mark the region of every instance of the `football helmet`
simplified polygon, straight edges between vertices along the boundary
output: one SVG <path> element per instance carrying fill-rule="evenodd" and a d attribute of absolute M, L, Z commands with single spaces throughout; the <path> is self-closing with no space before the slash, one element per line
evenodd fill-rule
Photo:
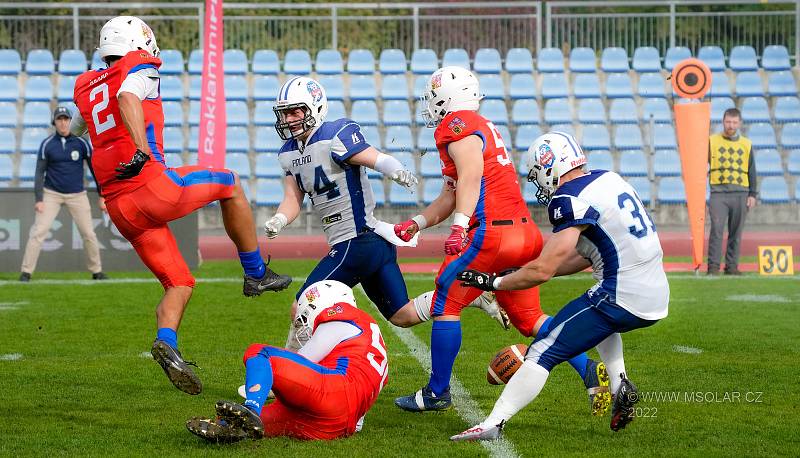
<path fill-rule="evenodd" d="M 152 30 L 145 22 L 138 18 L 133 16 L 118 16 L 105 23 L 100 32 L 100 37 L 98 49 L 100 58 L 107 63 L 108 56 L 125 56 L 128 52 L 136 50 L 145 50 L 156 58 L 160 51 L 157 45 L 155 34 Z"/>
<path fill-rule="evenodd" d="M 471 110 L 475 111 L 479 109 L 480 101 L 483 97 L 480 93 L 479 81 L 472 72 L 464 68 L 455 66 L 446 66 L 435 71 L 427 82 L 422 97 L 422 116 L 428 128 L 436 127 L 439 123 L 448 113 L 463 110 Z"/>
<path fill-rule="evenodd" d="M 295 318 L 293 323 L 296 331 L 297 338 L 301 345 L 305 345 L 311 337 L 315 321 L 320 312 L 325 309 L 339 303 L 345 303 L 354 307 L 357 307 L 355 299 L 351 288 L 345 284 L 341 282 L 333 280 L 324 280 L 315 283 L 307 287 L 302 293 L 298 301 Z"/>
<path fill-rule="evenodd" d="M 559 179 L 568 172 L 586 164 L 587 159 L 576 139 L 568 133 L 553 131 L 538 137 L 528 149 L 527 158 L 527 164 L 529 171 L 527 180 L 535 184 L 537 188 L 536 197 L 540 204 L 547 205 L 559 184 Z"/>
<path fill-rule="evenodd" d="M 295 77 L 290 79 L 281 87 L 273 109 L 277 119 L 275 127 L 280 137 L 284 140 L 298 137 L 317 126 L 322 124 L 328 112 L 328 103 L 325 89 L 315 80 L 308 77 Z M 304 118 L 290 122 L 286 120 L 286 113 L 297 108 L 302 108 L 304 112 Z"/>

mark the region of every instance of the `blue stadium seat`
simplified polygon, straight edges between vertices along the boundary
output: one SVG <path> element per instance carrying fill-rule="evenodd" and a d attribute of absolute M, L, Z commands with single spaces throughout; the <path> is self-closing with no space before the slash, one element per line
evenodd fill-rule
<path fill-rule="evenodd" d="M 428 205 L 440 195 L 442 188 L 443 184 L 443 180 L 441 178 L 441 170 L 438 178 L 433 177 L 426 179 L 424 183 L 422 200 L 425 205 Z"/>
<path fill-rule="evenodd" d="M 613 158 L 609 150 L 596 150 L 589 153 L 587 160 L 590 167 L 589 168 L 593 170 L 603 170 L 614 171 Z"/>
<path fill-rule="evenodd" d="M 614 144 L 616 148 L 620 150 L 627 149 L 643 149 L 643 145 L 641 131 L 637 125 L 620 125 L 616 127 L 616 131 L 614 137 Z"/>
<path fill-rule="evenodd" d="M 387 100 L 400 100 L 407 101 L 410 97 L 408 89 L 408 84 L 405 75 L 387 75 L 382 77 L 381 94 L 382 99 Z"/>
<path fill-rule="evenodd" d="M 627 73 L 612 73 L 607 76 L 605 92 L 607 98 L 632 98 L 633 96 L 632 88 L 630 78 Z"/>
<path fill-rule="evenodd" d="M 18 75 L 21 71 L 22 66 L 21 63 L 21 58 L 19 52 L 15 49 L 0 49 L 0 75 Z"/>
<path fill-rule="evenodd" d="M 764 94 L 761 77 L 756 71 L 745 71 L 738 74 L 736 80 L 736 94 L 738 97 L 757 96 L 763 97 Z"/>
<path fill-rule="evenodd" d="M 248 129 L 245 127 L 226 127 L 226 153 L 237 153 L 235 152 L 247 153 L 250 149 L 250 141 Z"/>
<path fill-rule="evenodd" d="M 377 127 L 374 125 L 362 125 L 360 130 L 366 141 L 370 145 L 374 145 L 377 149 L 382 143 L 380 134 Z"/>
<path fill-rule="evenodd" d="M 590 74 L 577 74 L 575 78 L 573 86 L 572 84 L 574 96 L 577 98 L 600 98 L 603 94 L 600 85 L 598 74 L 592 73 Z"/>
<path fill-rule="evenodd" d="M 421 157 L 420 164 L 420 175 L 425 178 L 436 177 L 441 177 L 441 163 L 438 152 L 436 150 L 432 151 L 429 151 Z"/>
<path fill-rule="evenodd" d="M 653 139 L 654 144 L 652 145 L 655 150 L 660 150 L 664 149 L 669 150 L 673 150 L 677 149 L 675 131 L 672 124 L 656 124 L 654 128 Z"/>
<path fill-rule="evenodd" d="M 638 95 L 643 98 L 665 98 L 665 84 L 663 76 L 659 73 L 646 73 L 639 76 L 638 91 Z"/>
<path fill-rule="evenodd" d="M 394 152 L 392 156 L 396 159 L 407 169 L 416 173 L 417 171 L 414 157 L 414 153 L 410 151 Z"/>
<path fill-rule="evenodd" d="M 274 127 L 258 127 L 256 130 L 254 149 L 257 154 L 256 171 L 256 175 L 259 177 L 258 158 L 265 155 L 269 156 L 272 160 L 270 167 L 277 167 L 277 169 L 269 174 L 263 176 L 283 176 L 277 156 L 265 153 L 276 153 L 280 150 L 284 143 L 280 138 Z"/>
<path fill-rule="evenodd" d="M 411 112 L 407 101 L 388 101 L 384 103 L 383 110 L 383 124 L 387 126 L 396 125 L 410 126 L 412 122 Z"/>
<path fill-rule="evenodd" d="M 747 123 L 768 122 L 772 122 L 769 108 L 766 99 L 762 97 L 745 97 L 740 99 L 741 105 L 742 120 Z"/>
<path fill-rule="evenodd" d="M 660 204 L 682 204 L 686 202 L 684 186 L 682 179 L 678 177 L 666 177 L 660 179 L 658 190 L 657 199 Z"/>
<path fill-rule="evenodd" d="M 15 130 L 8 128 L 0 128 L 0 154 L 14 154 L 16 151 L 16 139 Z"/>
<path fill-rule="evenodd" d="M 16 76 L 0 76 L 0 101 L 12 102 L 16 103 L 20 98 L 18 81 Z"/>
<path fill-rule="evenodd" d="M 611 101 L 609 112 L 610 120 L 612 124 L 637 124 L 639 120 L 638 114 L 638 110 L 634 101 L 631 99 L 623 98 L 625 99 L 615 99 Z"/>
<path fill-rule="evenodd" d="M 165 127 L 163 132 L 164 150 L 165 153 L 179 154 L 184 151 L 184 139 L 182 127 Z"/>
<path fill-rule="evenodd" d="M 278 179 L 258 179 L 256 187 L 256 205 L 261 206 L 275 206 L 279 205 L 283 198 L 283 192 L 282 181 Z"/>
<path fill-rule="evenodd" d="M 786 47 L 782 45 L 771 45 L 765 47 L 762 54 L 761 65 L 764 70 L 771 71 L 777 71 L 790 70 L 791 68 L 789 54 Z"/>
<path fill-rule="evenodd" d="M 276 51 L 269 49 L 259 49 L 253 54 L 252 69 L 252 73 L 259 75 L 278 75 L 280 72 L 280 61 Z"/>
<path fill-rule="evenodd" d="M 668 176 L 681 176 L 681 164 L 679 155 L 676 150 L 657 150 L 653 158 L 654 170 L 655 175 L 659 177 Z"/>
<path fill-rule="evenodd" d="M 548 73 L 564 73 L 564 58 L 561 49 L 557 48 L 542 48 L 537 55 L 537 68 L 539 72 Z"/>
<path fill-rule="evenodd" d="M 537 125 L 521 125 L 516 130 L 516 135 L 514 141 L 514 149 L 520 151 L 527 151 L 535 139 L 542 135 L 541 128 Z"/>
<path fill-rule="evenodd" d="M 414 121 L 417 126 L 424 127 L 425 125 L 425 121 L 422 117 L 422 110 L 425 104 L 425 103 L 417 98 L 414 105 Z"/>
<path fill-rule="evenodd" d="M 507 72 L 511 74 L 522 73 L 533 73 L 533 58 L 530 50 L 526 48 L 510 48 L 506 54 L 505 63 L 505 68 Z"/>
<path fill-rule="evenodd" d="M 789 97 L 780 97 L 776 98 L 774 108 L 774 116 L 775 122 L 781 123 L 794 122 L 800 122 L 800 98 L 793 96 Z"/>
<path fill-rule="evenodd" d="M 421 128 L 417 128 L 416 145 L 416 150 L 421 154 L 427 154 L 438 155 L 438 153 L 433 134 L 433 129 Z"/>
<path fill-rule="evenodd" d="M 760 180 L 759 189 L 759 198 L 762 203 L 769 204 L 778 204 L 789 203 L 790 199 L 789 200 L 788 186 L 786 180 L 781 176 L 774 177 L 767 177 Z"/>
<path fill-rule="evenodd" d="M 350 118 L 362 126 L 377 125 L 379 120 L 379 116 L 377 107 L 374 101 L 370 100 L 359 100 L 352 103 Z"/>
<path fill-rule="evenodd" d="M 514 102 L 512 110 L 511 119 L 512 123 L 517 126 L 529 124 L 540 124 L 540 116 L 538 102 L 534 99 L 521 99 Z"/>
<path fill-rule="evenodd" d="M 661 72 L 661 64 L 659 51 L 654 47 L 639 47 L 634 50 L 632 65 L 634 70 L 639 73 Z"/>
<path fill-rule="evenodd" d="M 8 187 L 6 182 L 12 180 L 14 176 L 13 173 L 14 169 L 11 157 L 7 155 L 3 155 L 5 156 L 0 156 L 0 183 L 6 183 L 6 185 L 0 185 L 0 186 L 4 187 Z"/>
<path fill-rule="evenodd" d="M 712 72 L 722 72 L 726 70 L 725 58 L 722 49 L 718 46 L 702 46 L 698 52 L 697 57 L 707 65 Z"/>
<path fill-rule="evenodd" d="M 17 128 L 18 111 L 17 113 L 16 103 L 4 102 L 0 102 L 0 127 L 8 127 Z"/>
<path fill-rule="evenodd" d="M 226 126 L 247 126 L 249 122 L 249 111 L 246 103 L 242 101 L 228 101 L 225 103 L 226 119 Z"/>
<path fill-rule="evenodd" d="M 199 125 L 200 115 L 200 102 L 192 100 L 189 104 L 188 118 L 187 120 L 190 127 Z"/>
<path fill-rule="evenodd" d="M 346 111 L 343 102 L 338 100 L 330 100 L 328 106 L 328 113 L 325 120 L 336 120 L 347 117 Z"/>
<path fill-rule="evenodd" d="M 167 168 L 175 168 L 180 167 L 184 165 L 183 160 L 182 154 L 174 152 L 164 153 L 164 162 Z"/>
<path fill-rule="evenodd" d="M 327 75 L 318 77 L 318 81 L 322 86 L 329 101 L 337 100 L 342 101 L 345 99 L 345 91 L 343 79 L 341 75 Z M 274 94 L 272 99 L 275 99 Z M 276 90 L 275 94 L 277 94 Z"/>
<path fill-rule="evenodd" d="M 685 59 L 692 57 L 691 51 L 687 47 L 679 46 L 674 47 L 670 47 L 667 51 L 664 60 L 664 69 L 671 72 L 675 65 L 679 62 Z"/>
<path fill-rule="evenodd" d="M 350 74 L 367 75 L 374 75 L 375 71 L 375 60 L 371 50 L 365 49 L 355 49 L 350 51 L 348 55 L 347 69 Z"/>
<path fill-rule="evenodd" d="M 245 75 L 248 71 L 248 62 L 247 57 L 244 51 L 240 49 L 226 49 L 223 54 L 223 66 L 225 75 Z"/>
<path fill-rule="evenodd" d="M 532 75 L 527 73 L 520 73 L 511 75 L 509 86 L 509 95 L 512 100 L 523 99 L 532 99 L 536 97 L 536 83 Z"/>
<path fill-rule="evenodd" d="M 268 100 L 272 101 L 276 100 L 281 84 L 277 77 L 273 75 L 257 75 L 253 77 L 253 100 L 257 101 Z M 330 92 L 325 84 L 322 85 L 326 90 L 329 100 L 331 99 Z"/>
<path fill-rule="evenodd" d="M 572 123 L 573 119 L 571 111 L 571 107 L 568 99 L 564 98 L 554 99 L 547 100 L 545 104 L 544 115 L 545 124 L 546 123 L 550 125 L 565 123 Z"/>
<path fill-rule="evenodd" d="M 491 75 L 483 75 L 479 77 L 480 88 L 483 94 L 485 99 L 499 99 L 501 100 L 505 98 L 506 93 L 502 79 L 500 75 L 489 74 Z"/>
<path fill-rule="evenodd" d="M 275 102 L 268 100 L 255 102 L 253 117 L 253 124 L 256 126 L 273 126 L 277 120 L 273 109 Z M 327 121 L 331 119 L 330 117 L 326 117 Z"/>
<path fill-rule="evenodd" d="M 191 75 L 201 75 L 203 68 L 203 51 L 200 49 L 193 49 L 189 55 L 187 67 L 188 67 L 188 73 Z"/>
<path fill-rule="evenodd" d="M 72 101 L 74 96 L 74 90 L 75 82 L 77 77 L 68 75 L 60 75 L 58 80 L 58 84 L 56 90 L 56 97 L 59 102 L 66 101 Z"/>
<path fill-rule="evenodd" d="M 672 112 L 666 99 L 658 98 L 651 98 L 649 99 L 644 99 L 642 107 L 642 122 L 649 123 L 651 114 L 655 123 L 672 123 Z"/>
<path fill-rule="evenodd" d="M 394 182 L 391 182 L 389 190 L 389 200 L 392 205 L 403 206 L 417 206 L 417 193 Z"/>
<path fill-rule="evenodd" d="M 182 75 L 184 72 L 184 61 L 182 52 L 179 50 L 171 49 L 160 50 L 159 58 L 162 62 L 162 64 L 159 68 L 159 75 Z"/>
<path fill-rule="evenodd" d="M 184 116 L 182 104 L 180 102 L 168 101 L 164 101 L 162 105 L 164 116 L 164 126 L 173 126 L 182 127 L 184 123 Z"/>
<path fill-rule="evenodd" d="M 304 49 L 289 49 L 284 56 L 284 72 L 288 75 L 309 75 L 312 70 L 312 64 L 310 55 L 308 51 Z"/>
<path fill-rule="evenodd" d="M 779 71 L 775 72 L 769 73 L 768 80 L 768 92 L 770 96 L 797 96 L 798 94 L 796 83 L 791 71 Z"/>
<path fill-rule="evenodd" d="M 405 74 L 407 67 L 406 55 L 402 49 L 383 49 L 380 54 L 379 59 L 379 69 L 380 73 L 385 75 L 390 74 Z"/>
<path fill-rule="evenodd" d="M 800 150 L 795 149 L 788 152 L 787 163 L 787 172 L 795 176 L 800 175 Z M 794 195 L 798 199 L 800 199 L 800 192 Z M 800 179 L 796 179 L 797 183 L 800 184 Z"/>
<path fill-rule="evenodd" d="M 384 150 L 392 153 L 405 152 L 410 152 L 414 150 L 413 137 L 409 126 L 404 126 L 397 125 L 386 128 L 384 147 L 383 145 Z"/>
<path fill-rule="evenodd" d="M 592 48 L 584 47 L 577 47 L 571 49 L 569 60 L 569 68 L 571 72 L 580 73 L 593 73 L 597 71 L 596 56 L 595 52 Z"/>
<path fill-rule="evenodd" d="M 583 127 L 581 143 L 582 147 L 587 151 L 600 150 L 607 150 L 611 148 L 608 129 L 602 125 L 587 125 Z M 593 163 L 590 168 L 596 168 Z M 556 130 L 563 131 L 563 129 L 558 129 Z"/>
<path fill-rule="evenodd" d="M 53 87 L 49 76 L 34 76 L 32 77 L 28 77 L 25 84 L 25 101 L 36 101 L 49 102 L 53 96 Z"/>
<path fill-rule="evenodd" d="M 497 135 L 502 143 L 506 148 L 509 155 L 513 150 L 511 142 L 513 138 L 510 133 L 510 131 L 507 125 L 496 125 L 495 127 Z"/>
<path fill-rule="evenodd" d="M 736 46 L 730 51 L 729 58 L 729 66 L 732 70 L 737 72 L 744 71 L 756 71 L 759 69 L 755 50 L 752 46 Z"/>
<path fill-rule="evenodd" d="M 781 157 L 777 150 L 771 149 L 763 149 L 755 152 L 754 157 L 757 174 L 760 176 L 772 176 L 783 175 L 784 171 L 783 170 Z"/>
<path fill-rule="evenodd" d="M 504 102 L 499 100 L 486 100 L 481 103 L 481 106 L 479 112 L 482 116 L 486 118 L 495 124 L 500 125 L 507 125 L 509 121 L 508 117 L 508 113 Z"/>
<path fill-rule="evenodd" d="M 555 131 L 560 132 L 567 133 L 576 137 L 577 137 L 575 130 L 572 124 L 559 124 L 551 125 L 548 132 L 553 132 Z M 589 127 L 596 127 L 594 126 L 586 126 Z"/>
<path fill-rule="evenodd" d="M 442 67 L 451 66 L 458 66 L 467 69 L 471 69 L 469 56 L 465 49 L 459 48 L 448 48 L 444 53 L 442 59 Z"/>
<path fill-rule="evenodd" d="M 377 92 L 375 80 L 373 76 L 368 76 L 365 75 L 361 76 L 355 76 L 350 78 L 350 99 L 354 101 L 361 100 L 376 100 L 377 96 Z"/>
<path fill-rule="evenodd" d="M 35 173 L 37 158 L 35 155 L 30 155 L 26 156 L 21 156 L 17 176 L 21 181 L 33 181 L 35 178 Z"/>
<path fill-rule="evenodd" d="M 202 86 L 201 88 L 202 79 L 201 75 L 191 75 L 189 78 L 189 100 L 200 100 L 201 96 Z"/>
<path fill-rule="evenodd" d="M 160 90 L 162 101 L 182 101 L 185 95 L 182 81 L 179 76 L 161 76 L 160 81 Z"/>
<path fill-rule="evenodd" d="M 522 194 L 524 199 L 528 205 L 540 205 L 536 196 L 537 189 L 534 183 L 529 182 L 525 180 L 522 184 Z"/>
<path fill-rule="evenodd" d="M 499 51 L 493 48 L 481 48 L 476 51 L 474 58 L 474 66 L 473 64 L 474 71 L 480 74 L 500 74 L 502 69 L 501 57 Z"/>
<path fill-rule="evenodd" d="M 735 108 L 735 104 L 730 97 L 711 98 L 711 120 L 714 121 L 721 122 L 725 111 L 730 108 Z"/>
<path fill-rule="evenodd" d="M 58 70 L 61 75 L 78 75 L 86 71 L 88 66 L 86 56 L 82 50 L 71 49 L 67 49 L 62 51 L 59 57 Z"/>
<path fill-rule="evenodd" d="M 228 153 L 225 157 L 225 168 L 226 168 L 235 172 L 242 178 L 246 179 L 250 177 L 251 173 L 248 155 L 243 153 Z"/>
<path fill-rule="evenodd" d="M 24 107 L 23 116 L 23 127 L 45 127 L 50 126 L 52 113 L 50 108 L 50 104 L 45 102 L 27 102 Z"/>
<path fill-rule="evenodd" d="M 623 48 L 615 47 L 604 48 L 601 59 L 601 68 L 605 73 L 624 72 L 628 72 L 630 68 L 628 62 L 628 58 L 627 51 Z"/>
<path fill-rule="evenodd" d="M 35 49 L 28 52 L 25 65 L 25 70 L 28 75 L 46 75 L 48 76 L 54 73 L 55 64 L 53 56 L 49 49 Z"/>
<path fill-rule="evenodd" d="M 104 69 L 108 67 L 101 59 L 99 55 L 99 50 L 95 49 L 92 56 L 90 63 L 90 69 L 93 70 Z"/>
<path fill-rule="evenodd" d="M 187 148 L 190 154 L 189 159 L 185 162 L 188 164 L 195 164 L 197 161 L 196 155 L 198 150 L 199 132 L 199 126 L 192 126 L 189 131 L 189 135 L 187 138 Z"/>
<path fill-rule="evenodd" d="M 634 189 L 639 198 L 644 204 L 649 205 L 651 201 L 651 184 L 648 178 L 644 177 L 630 177 L 625 179 Z"/>
<path fill-rule="evenodd" d="M 723 72 L 713 72 L 712 75 L 712 84 L 710 89 L 707 93 L 708 97 L 732 97 L 729 80 L 727 74 Z"/>
<path fill-rule="evenodd" d="M 417 49 L 412 54 L 410 66 L 410 69 L 413 74 L 422 75 L 429 77 L 433 72 L 439 68 L 438 58 L 435 52 L 430 49 Z"/>
<path fill-rule="evenodd" d="M 280 165 L 277 155 L 272 152 L 262 152 L 255 155 L 255 172 L 254 174 L 256 178 L 282 178 L 285 174 Z M 278 138 L 276 134 L 274 138 Z"/>
<path fill-rule="evenodd" d="M 800 123 L 790 123 L 783 125 L 781 132 L 781 144 L 784 149 L 795 149 L 800 148 Z M 755 146 L 755 141 L 753 143 Z"/>
<path fill-rule="evenodd" d="M 249 92 L 247 80 L 244 76 L 234 75 L 226 75 L 224 78 L 225 98 L 227 101 L 236 100 L 246 101 L 249 96 Z"/>
<path fill-rule="evenodd" d="M 569 93 L 566 80 L 562 74 L 554 73 L 547 73 L 542 75 L 542 85 L 541 94 L 543 99 L 558 98 L 565 98 L 569 96 Z"/>
<path fill-rule="evenodd" d="M 31 128 L 23 128 L 20 144 L 20 152 L 24 154 L 37 154 L 41 144 L 44 139 L 52 133 L 46 128 L 35 127 Z"/>
<path fill-rule="evenodd" d="M 775 149 L 777 146 L 776 138 L 774 130 L 771 124 L 764 123 L 751 124 L 748 130 L 747 136 L 751 141 L 753 146 L 760 149 L 769 148 Z"/>
<path fill-rule="evenodd" d="M 414 76 L 414 83 L 413 94 L 414 98 L 418 100 L 422 96 L 426 86 L 429 76 L 422 75 Z"/>
<path fill-rule="evenodd" d="M 315 63 L 315 70 L 318 75 L 338 75 L 344 73 L 344 66 L 341 54 L 338 50 L 332 49 L 322 49 L 317 52 Z"/>
<path fill-rule="evenodd" d="M 578 122 L 582 124 L 604 124 L 607 122 L 605 109 L 601 100 L 599 99 L 583 99 L 579 101 L 578 108 Z"/>

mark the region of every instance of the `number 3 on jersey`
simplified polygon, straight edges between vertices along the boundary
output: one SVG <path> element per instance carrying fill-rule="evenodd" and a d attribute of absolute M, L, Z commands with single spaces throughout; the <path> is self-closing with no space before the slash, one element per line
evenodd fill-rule
<path fill-rule="evenodd" d="M 96 134 L 99 135 L 111 128 L 115 127 L 116 123 L 113 114 L 109 114 L 104 121 L 100 122 L 100 112 L 106 109 L 109 103 L 109 89 L 107 83 L 104 83 L 92 89 L 89 96 L 90 102 L 94 103 L 96 98 L 100 95 L 100 99 L 92 108 L 92 118 L 95 126 Z"/>
<path fill-rule="evenodd" d="M 620 209 L 629 210 L 631 215 L 635 220 L 633 225 L 628 228 L 630 233 L 638 238 L 642 238 L 648 235 L 648 225 L 646 225 L 645 218 L 640 211 L 640 208 L 636 199 L 626 192 L 622 192 L 618 197 L 618 204 Z M 644 208 L 644 212 L 649 222 L 649 228 L 651 232 L 656 232 L 655 224 L 653 223 L 652 218 Z M 627 202 L 630 202 L 632 209 L 628 208 Z"/>

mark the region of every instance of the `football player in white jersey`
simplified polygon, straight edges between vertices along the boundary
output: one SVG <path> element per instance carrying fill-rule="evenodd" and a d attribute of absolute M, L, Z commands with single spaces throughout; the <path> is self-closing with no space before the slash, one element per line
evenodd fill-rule
<path fill-rule="evenodd" d="M 389 234 L 376 232 L 380 222 L 373 216 L 375 203 L 365 168 L 375 169 L 400 185 L 414 189 L 418 179 L 395 158 L 379 151 L 367 143 L 357 123 L 347 118 L 327 121 L 328 102 L 324 88 L 316 81 L 307 77 L 292 77 L 280 89 L 274 109 L 277 119 L 276 130 L 285 143 L 277 156 L 285 173 L 284 196 L 275 215 L 266 221 L 265 230 L 268 238 L 273 238 L 299 215 L 305 195 L 310 197 L 314 213 L 319 218 L 331 249 L 308 276 L 306 282 L 298 291 L 292 310 L 293 317 L 299 296 L 308 286 L 322 280 L 337 280 L 351 287 L 359 283 L 387 320 L 398 326 L 411 326 L 429 318 L 432 291 L 410 300 L 397 260 L 395 244 L 403 242 L 393 234 L 393 226 L 387 225 Z M 503 316 L 487 294 L 473 302 L 502 323 Z M 299 348 L 292 326 L 287 341 L 287 348 Z"/>
<path fill-rule="evenodd" d="M 544 386 L 552 367 L 595 346 L 607 368 L 614 397 L 610 429 L 616 431 L 625 427 L 635 416 L 634 404 L 639 400 L 636 388 L 626 377 L 620 333 L 653 325 L 668 314 L 669 287 L 662 263 L 662 251 L 654 223 L 634 189 L 613 171 L 585 170 L 586 158 L 577 142 L 570 134 L 552 132 L 538 137 L 528 151 L 529 180 L 538 187 L 537 199 L 547 205 L 554 234 L 547 240 L 540 256 L 513 273 L 503 276 L 471 270 L 462 271 L 457 277 L 465 284 L 487 290 L 514 290 L 540 285 L 555 276 L 572 274 L 591 267 L 597 283 L 558 312 L 547 332 L 538 334 L 526 354 L 524 362 L 508 383 L 489 416 L 481 423 L 451 438 L 455 440 L 491 440 L 499 437 L 506 421 L 536 398 Z"/>

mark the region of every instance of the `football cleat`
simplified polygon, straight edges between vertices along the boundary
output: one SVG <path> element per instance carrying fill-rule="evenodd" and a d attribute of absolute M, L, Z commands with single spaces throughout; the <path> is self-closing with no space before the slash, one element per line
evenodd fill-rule
<path fill-rule="evenodd" d="M 510 330 L 510 320 L 507 314 L 499 305 L 496 300 L 495 293 L 486 291 L 482 293 L 477 299 L 469 305 L 481 309 L 488 315 L 497 321 L 506 330 Z"/>
<path fill-rule="evenodd" d="M 477 425 L 458 434 L 450 437 L 450 441 L 475 441 L 496 440 L 500 438 L 502 434 L 502 430 L 506 422 L 501 420 L 500 424 L 486 428 L 479 425 Z"/>
<path fill-rule="evenodd" d="M 240 441 L 248 438 L 247 433 L 241 428 L 235 427 L 224 420 L 219 418 L 211 419 L 196 417 L 187 421 L 186 427 L 189 432 L 210 442 L 221 443 L 231 443 Z"/>
<path fill-rule="evenodd" d="M 611 395 L 609 387 L 609 377 L 605 366 L 603 362 L 597 362 L 590 359 L 587 362 L 586 372 L 583 380 L 587 390 L 592 416 L 603 416 L 608 410 L 611 404 Z"/>
<path fill-rule="evenodd" d="M 395 398 L 395 404 L 401 409 L 412 412 L 435 411 L 442 411 L 452 408 L 452 402 L 449 387 L 445 392 L 437 397 L 427 385 L 415 393 L 407 396 Z"/>
<path fill-rule="evenodd" d="M 635 385 L 627 379 L 624 373 L 619 375 L 621 376 L 621 384 L 614 397 L 613 404 L 611 421 L 610 426 L 613 431 L 618 431 L 622 429 L 635 418 L 635 405 L 639 399 L 638 391 Z"/>
<path fill-rule="evenodd" d="M 245 275 L 244 276 L 243 292 L 244 296 L 251 297 L 259 296 L 265 291 L 280 291 L 287 288 L 291 284 L 292 280 L 291 276 L 277 274 L 265 264 L 265 274 L 263 278 L 259 279 Z"/>
<path fill-rule="evenodd" d="M 196 363 L 184 361 L 179 351 L 162 340 L 156 339 L 153 344 L 151 354 L 154 360 L 161 366 L 169 380 L 172 382 L 175 387 L 184 392 L 193 395 L 201 394 L 202 389 L 202 383 L 189 366 L 192 365 L 196 367 Z"/>
<path fill-rule="evenodd" d="M 262 420 L 255 412 L 243 405 L 227 401 L 218 401 L 215 406 L 218 417 L 224 420 L 234 427 L 240 428 L 252 439 L 262 439 L 264 434 L 264 429 Z"/>

